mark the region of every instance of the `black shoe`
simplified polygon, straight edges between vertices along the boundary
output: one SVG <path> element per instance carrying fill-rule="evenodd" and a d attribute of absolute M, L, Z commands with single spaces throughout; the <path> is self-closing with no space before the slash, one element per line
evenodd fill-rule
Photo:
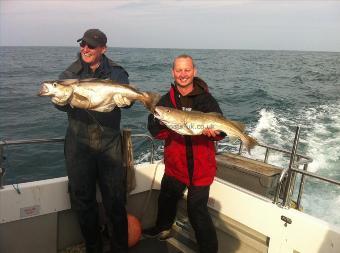
<path fill-rule="evenodd" d="M 143 236 L 146 238 L 156 238 L 161 241 L 163 241 L 171 237 L 171 229 L 160 229 L 157 227 L 153 227 L 148 229 L 143 230 Z"/>
<path fill-rule="evenodd" d="M 102 247 L 101 246 L 97 247 L 99 246 L 90 247 L 92 246 L 87 246 L 86 249 L 86 253 L 102 253 L 103 251 Z"/>
<path fill-rule="evenodd" d="M 86 247 L 86 253 L 103 253 L 103 247 L 102 242 L 100 237 L 95 244 L 86 244 L 85 249 Z"/>

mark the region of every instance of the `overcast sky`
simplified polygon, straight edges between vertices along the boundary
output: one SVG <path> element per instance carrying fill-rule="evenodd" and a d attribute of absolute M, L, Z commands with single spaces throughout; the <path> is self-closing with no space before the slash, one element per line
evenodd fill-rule
<path fill-rule="evenodd" d="M 84 0 L 62 1 L 39 0 L 33 1 L 0 0 L 0 46 L 36 46 L 41 45 L 52 46 L 77 46 L 76 40 L 81 37 L 84 31 L 89 28 L 99 28 L 108 35 L 108 46 L 121 47 L 166 48 L 239 49 L 286 50 L 325 51 L 340 52 L 340 1 L 301 1 L 297 0 L 283 1 L 274 0 L 260 1 L 253 0 L 249 1 L 160 1 L 145 0 L 127 1 L 88 1 Z"/>

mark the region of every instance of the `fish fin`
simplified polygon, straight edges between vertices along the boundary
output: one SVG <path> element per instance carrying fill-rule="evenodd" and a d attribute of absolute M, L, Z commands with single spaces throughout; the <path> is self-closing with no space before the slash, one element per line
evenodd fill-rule
<path fill-rule="evenodd" d="M 133 88 L 135 88 L 132 85 L 128 84 L 124 84 L 112 81 L 111 79 L 107 79 L 91 78 L 85 78 L 87 79 L 82 79 L 81 78 L 80 83 L 85 82 L 97 82 L 105 84 L 120 85 L 127 85 Z"/>
<path fill-rule="evenodd" d="M 91 80 L 94 81 L 99 82 L 107 84 L 119 84 L 115 82 L 110 79 L 93 79 L 95 80 Z"/>
<path fill-rule="evenodd" d="M 90 82 L 104 83 L 107 84 L 114 84 L 114 82 L 112 80 L 108 79 L 91 78 L 90 78 L 85 78 L 87 79 L 83 79 L 79 80 L 79 84 Z"/>
<path fill-rule="evenodd" d="M 113 110 L 116 106 L 116 104 L 114 103 L 110 103 L 112 104 L 107 104 L 107 105 L 95 108 L 89 109 L 91 110 L 101 112 L 109 112 Z"/>
<path fill-rule="evenodd" d="M 62 102 L 57 98 L 56 97 L 52 97 L 51 99 L 52 103 L 53 103 L 60 106 L 64 106 L 69 102 L 67 100 Z"/>
<path fill-rule="evenodd" d="M 253 149 L 256 145 L 260 145 L 259 144 L 256 139 L 250 136 L 247 136 L 246 138 L 242 140 L 242 141 L 246 148 L 249 154 L 252 154 L 250 153 L 251 149 Z"/>
<path fill-rule="evenodd" d="M 62 85 L 67 86 L 80 82 L 79 81 L 79 79 L 64 79 L 62 80 L 57 81 Z"/>
<path fill-rule="evenodd" d="M 187 133 L 185 134 L 190 135 L 196 135 L 194 131 L 193 132 L 193 128 L 188 126 L 186 122 L 185 124 L 185 128 L 187 131 Z"/>
<path fill-rule="evenodd" d="M 161 97 L 162 96 L 158 93 L 150 92 L 142 92 L 143 97 L 142 101 L 145 107 L 153 113 L 156 105 L 160 99 Z"/>
<path fill-rule="evenodd" d="M 77 93 L 74 93 L 71 102 L 70 101 L 71 106 L 79 108 L 86 109 L 90 107 L 90 100 L 86 97 L 81 95 Z"/>
<path fill-rule="evenodd" d="M 234 121 L 230 120 L 230 122 L 236 126 L 241 132 L 244 132 L 246 127 L 245 128 L 245 124 L 241 123 L 242 122 Z"/>
<path fill-rule="evenodd" d="M 105 79 L 91 78 L 85 78 L 87 79 L 82 79 L 78 81 L 83 82 L 98 81 L 107 81 L 105 80 L 110 81 L 109 79 Z"/>
<path fill-rule="evenodd" d="M 82 101 L 89 101 L 88 97 L 85 96 L 81 94 L 74 92 L 73 96 L 74 96 L 75 99 Z"/>
<path fill-rule="evenodd" d="M 233 144 L 235 144 L 239 139 L 239 137 L 235 135 L 228 135 L 229 141 L 230 142 Z"/>
<path fill-rule="evenodd" d="M 217 117 L 222 118 L 224 118 L 222 114 L 217 112 L 207 112 L 209 113 L 205 113 L 205 114 Z"/>
<path fill-rule="evenodd" d="M 131 84 L 127 84 L 132 88 L 138 90 L 137 85 Z"/>

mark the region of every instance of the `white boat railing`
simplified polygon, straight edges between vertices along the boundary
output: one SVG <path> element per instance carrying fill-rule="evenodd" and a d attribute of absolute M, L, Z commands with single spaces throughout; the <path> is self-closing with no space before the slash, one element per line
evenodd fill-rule
<path fill-rule="evenodd" d="M 290 155 L 290 162 L 288 168 L 282 170 L 278 182 L 275 195 L 272 203 L 280 204 L 289 208 L 290 205 L 296 178 L 296 173 L 302 174 L 296 201 L 296 208 L 299 209 L 301 205 L 301 201 L 306 177 L 310 177 L 339 186 L 340 186 L 340 182 L 336 180 L 324 177 L 307 171 L 308 165 L 313 161 L 310 157 L 296 153 L 299 140 L 300 127 L 297 127 L 292 151 L 290 151 L 262 144 L 258 145 L 266 149 L 263 161 L 264 163 L 268 163 L 270 152 L 275 151 L 286 155 Z M 49 138 L 45 139 L 34 139 L 12 140 L 4 140 L 0 141 L 0 191 L 4 184 L 5 169 L 3 166 L 4 158 L 3 154 L 5 146 L 16 145 L 22 145 L 40 143 L 51 143 L 64 142 L 64 138 Z M 131 137 L 145 138 L 149 140 L 151 149 L 150 159 L 150 163 L 154 163 L 154 156 L 155 148 L 153 138 L 146 134 L 132 134 Z M 239 149 L 239 154 L 241 153 L 242 147 L 242 142 Z M 281 204 L 279 197 L 283 195 Z M 298 168 L 303 165 L 303 170 Z"/>
<path fill-rule="evenodd" d="M 10 140 L 4 140 L 0 141 L 0 191 L 3 187 L 5 182 L 4 181 L 6 169 L 3 165 L 5 159 L 4 154 L 4 149 L 6 146 L 21 145 L 34 144 L 53 143 L 64 142 L 64 138 L 46 138 L 42 139 L 32 139 Z M 143 138 L 147 139 L 150 143 L 150 150 L 151 148 L 150 155 L 150 163 L 154 163 L 154 157 L 155 147 L 153 139 L 150 135 L 144 134 L 132 134 L 131 137 Z"/>

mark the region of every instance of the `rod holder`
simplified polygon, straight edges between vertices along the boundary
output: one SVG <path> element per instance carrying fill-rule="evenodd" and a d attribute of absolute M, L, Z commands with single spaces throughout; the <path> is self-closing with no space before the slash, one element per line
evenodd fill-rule
<path fill-rule="evenodd" d="M 5 170 L 6 172 L 5 168 L 1 168 L 0 166 L 0 189 L 3 189 L 4 182 Z"/>
<path fill-rule="evenodd" d="M 122 150 L 123 162 L 123 166 L 125 170 L 126 176 L 127 192 L 129 193 L 136 188 L 136 180 L 134 164 L 133 152 L 133 148 L 131 136 L 131 129 L 128 129 L 124 128 L 121 133 L 122 139 Z"/>
<path fill-rule="evenodd" d="M 292 149 L 289 166 L 287 172 L 287 179 L 286 186 L 284 190 L 283 206 L 289 206 L 290 202 L 291 192 L 292 182 L 293 176 L 293 172 L 292 168 L 294 164 L 297 150 L 298 144 L 299 143 L 300 127 L 298 126 L 297 125 L 296 130 L 295 137 Z"/>

